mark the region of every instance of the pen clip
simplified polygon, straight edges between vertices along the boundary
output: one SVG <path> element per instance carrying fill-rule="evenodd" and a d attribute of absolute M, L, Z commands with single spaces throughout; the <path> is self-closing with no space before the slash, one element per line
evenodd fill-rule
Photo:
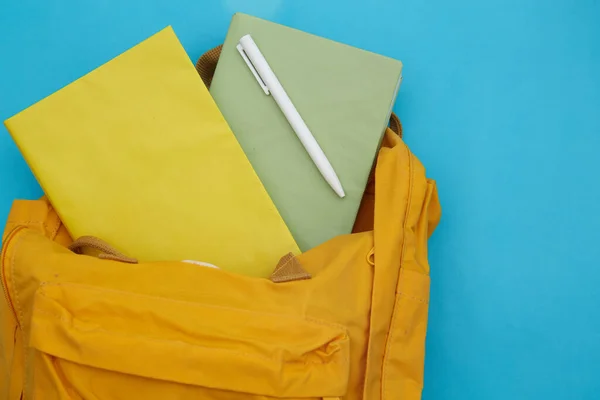
<path fill-rule="evenodd" d="M 267 95 L 271 94 L 267 86 L 259 75 L 251 61 L 246 54 L 242 45 L 238 43 L 236 47 L 239 52 L 254 76 L 266 95 Z"/>

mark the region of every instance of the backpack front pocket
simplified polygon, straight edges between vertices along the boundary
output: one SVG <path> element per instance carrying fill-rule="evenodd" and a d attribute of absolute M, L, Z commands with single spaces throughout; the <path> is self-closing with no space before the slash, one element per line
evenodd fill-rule
<path fill-rule="evenodd" d="M 349 370 L 349 339 L 344 327 L 295 315 L 272 314 L 124 292 L 73 284 L 44 284 L 37 292 L 32 316 L 30 344 L 34 351 L 33 397 L 42 399 L 187 399 L 264 399 L 268 398 L 313 399 L 344 396 L 346 389 Z"/>

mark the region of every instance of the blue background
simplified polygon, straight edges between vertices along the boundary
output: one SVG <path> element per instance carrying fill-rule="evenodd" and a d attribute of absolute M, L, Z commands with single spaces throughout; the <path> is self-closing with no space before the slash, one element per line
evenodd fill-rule
<path fill-rule="evenodd" d="M 600 191 L 600 2 L 596 0 L 424 0 L 404 1 L 226 0 L 220 1 L 0 0 L 0 121 L 67 84 L 171 23 L 192 59 L 223 41 L 233 11 L 242 11 L 403 60 L 404 80 L 395 109 L 404 124 L 406 141 L 427 167 L 429 175 L 438 181 L 444 212 L 442 223 L 429 244 L 433 280 L 427 348 L 425 400 L 484 399 L 599 399 L 600 395 L 600 248 L 598 241 Z M 13 198 L 36 198 L 42 193 L 5 129 L 0 127 L 0 222 L 5 219 Z"/>

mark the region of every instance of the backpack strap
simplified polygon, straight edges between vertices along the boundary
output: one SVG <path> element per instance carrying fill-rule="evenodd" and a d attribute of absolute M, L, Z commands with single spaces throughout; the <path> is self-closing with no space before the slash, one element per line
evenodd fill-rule
<path fill-rule="evenodd" d="M 424 168 L 398 135 L 388 128 L 378 159 L 375 173 L 374 224 L 374 273 L 367 369 L 364 393 L 364 398 L 396 399 L 420 399 L 423 383 L 425 339 L 429 293 L 429 268 L 427 260 L 427 239 L 439 220 L 440 210 L 434 182 L 427 179 Z"/>
<path fill-rule="evenodd" d="M 97 258 L 103 259 L 124 262 L 124 263 L 137 264 L 139 260 L 127 256 L 120 252 L 110 245 L 102 240 L 92 236 L 82 236 L 69 245 L 67 248 L 77 254 L 83 254 L 83 249 L 93 249 L 98 251 Z"/>
<path fill-rule="evenodd" d="M 211 88 L 210 87 L 216 68 L 222 49 L 223 45 L 220 45 L 204 53 L 198 60 L 196 64 L 196 69 L 203 81 L 207 88 Z"/>
<path fill-rule="evenodd" d="M 392 112 L 390 115 L 389 126 L 390 129 L 397 135 L 401 138 L 403 137 L 403 130 L 401 122 L 399 118 L 396 114 Z"/>
<path fill-rule="evenodd" d="M 275 283 L 280 283 L 301 280 L 311 279 L 311 275 L 305 270 L 297 258 L 291 252 L 282 257 L 269 279 Z"/>

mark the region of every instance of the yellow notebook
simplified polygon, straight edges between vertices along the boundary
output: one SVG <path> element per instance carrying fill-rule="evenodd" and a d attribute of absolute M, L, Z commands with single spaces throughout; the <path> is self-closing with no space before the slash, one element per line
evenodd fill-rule
<path fill-rule="evenodd" d="M 224 269 L 253 276 L 268 276 L 285 252 L 300 252 L 290 233 L 173 31 L 169 27 L 41 101 L 7 120 L 5 124 L 36 177 L 73 237 L 92 235 L 107 241 L 126 254 L 146 261 L 190 259 L 213 264 Z"/>

